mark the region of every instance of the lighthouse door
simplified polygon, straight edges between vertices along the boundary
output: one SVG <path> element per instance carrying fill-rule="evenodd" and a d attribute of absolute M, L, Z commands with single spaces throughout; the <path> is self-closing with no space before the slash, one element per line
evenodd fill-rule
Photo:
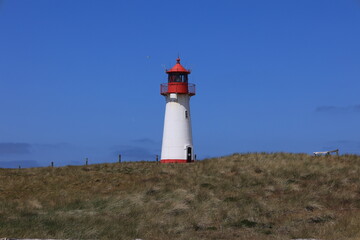
<path fill-rule="evenodd" d="M 187 147 L 187 162 L 191 162 L 192 160 L 192 148 L 191 147 Z"/>

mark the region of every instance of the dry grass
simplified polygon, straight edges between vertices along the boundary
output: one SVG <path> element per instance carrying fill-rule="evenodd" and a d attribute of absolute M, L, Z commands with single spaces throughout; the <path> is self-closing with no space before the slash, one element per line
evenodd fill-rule
<path fill-rule="evenodd" d="M 303 154 L 276 153 L 272 154 L 236 154 L 220 158 L 209 159 L 191 164 L 159 164 L 152 162 L 91 165 L 87 166 L 71 166 L 59 168 L 0 169 L 0 237 L 35 238 L 110 239 L 131 239 L 138 238 L 156 240 L 177 239 L 270 239 L 314 238 L 323 239 L 360 239 L 360 156 L 353 155 L 321 157 L 314 157 Z"/>

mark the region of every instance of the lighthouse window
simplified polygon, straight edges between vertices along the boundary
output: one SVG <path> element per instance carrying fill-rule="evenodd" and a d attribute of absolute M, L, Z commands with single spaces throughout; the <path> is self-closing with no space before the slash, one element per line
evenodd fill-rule
<path fill-rule="evenodd" d="M 170 74 L 168 78 L 168 81 L 171 82 L 180 82 L 187 83 L 188 81 L 188 77 L 185 73 L 184 75 L 182 74 Z"/>
<path fill-rule="evenodd" d="M 174 75 L 176 74 L 172 75 L 169 75 L 169 82 L 181 82 L 181 79 L 179 75 Z"/>
<path fill-rule="evenodd" d="M 188 118 L 188 111 L 185 111 L 185 118 Z"/>

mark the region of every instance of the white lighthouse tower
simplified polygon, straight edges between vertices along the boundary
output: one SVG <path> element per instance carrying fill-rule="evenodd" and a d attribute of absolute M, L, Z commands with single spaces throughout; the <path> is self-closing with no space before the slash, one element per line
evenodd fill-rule
<path fill-rule="evenodd" d="M 180 57 L 174 67 L 166 71 L 168 75 L 168 83 L 161 84 L 161 95 L 165 96 L 166 102 L 163 136 L 162 144 L 161 161 L 163 163 L 179 163 L 194 162 L 194 154 L 192 138 L 191 118 L 190 109 L 190 97 L 195 95 L 195 85 L 188 82 L 188 74 L 190 74 L 190 70 L 185 69 L 180 63 Z"/>

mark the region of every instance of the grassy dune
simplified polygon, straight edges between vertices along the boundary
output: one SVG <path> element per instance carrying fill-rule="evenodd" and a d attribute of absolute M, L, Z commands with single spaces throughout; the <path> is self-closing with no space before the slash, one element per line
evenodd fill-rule
<path fill-rule="evenodd" d="M 58 168 L 0 169 L 0 237 L 25 238 L 116 239 L 130 239 L 139 238 L 147 240 L 190 239 L 279 239 L 306 238 L 331 239 L 360 239 L 360 156 L 353 155 L 318 157 L 301 154 L 276 153 L 268 154 L 236 154 L 220 158 L 209 159 L 191 164 L 159 164 L 151 162 L 104 164 L 84 166 L 71 166 Z"/>

